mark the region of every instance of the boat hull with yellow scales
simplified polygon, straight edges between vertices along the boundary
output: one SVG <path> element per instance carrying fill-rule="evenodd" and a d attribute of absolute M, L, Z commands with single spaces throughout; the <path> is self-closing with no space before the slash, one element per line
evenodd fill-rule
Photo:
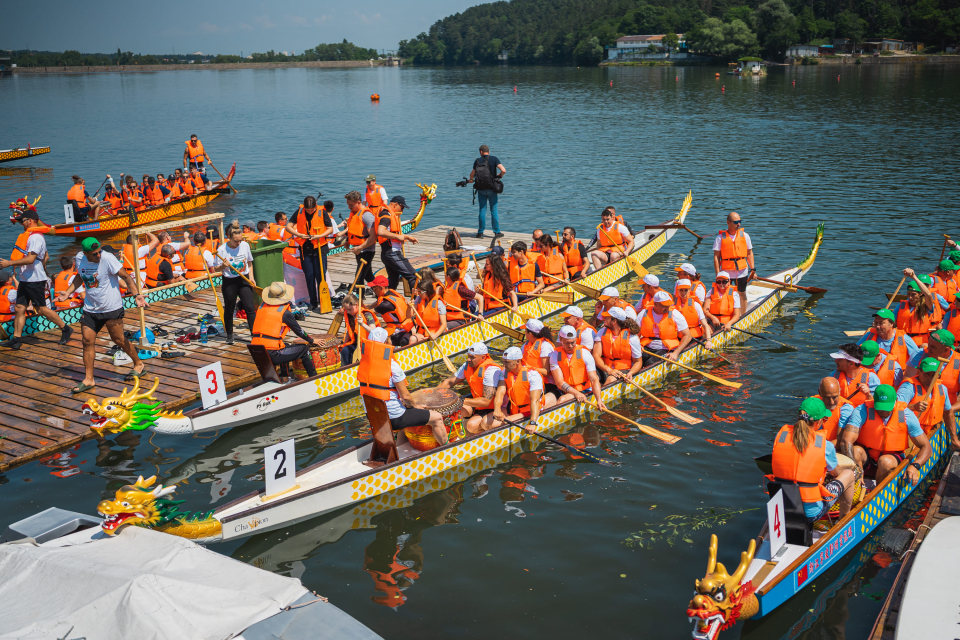
<path fill-rule="evenodd" d="M 40 147 L 30 147 L 22 149 L 18 148 L 16 149 L 0 150 L 0 163 L 8 162 L 31 157 L 38 155 L 45 154 L 50 152 L 50 146 L 42 146 Z"/>

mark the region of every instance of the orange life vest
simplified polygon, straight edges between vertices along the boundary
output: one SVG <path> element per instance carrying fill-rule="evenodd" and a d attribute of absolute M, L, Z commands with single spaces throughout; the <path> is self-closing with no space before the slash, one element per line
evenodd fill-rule
<path fill-rule="evenodd" d="M 894 386 L 897 364 L 889 355 L 875 372 L 879 379 L 881 384 L 884 384 Z"/>
<path fill-rule="evenodd" d="M 115 212 L 121 210 L 124 205 L 123 198 L 114 191 L 109 193 L 105 194 L 104 198 L 110 205 L 111 211 Z"/>
<path fill-rule="evenodd" d="M 380 196 L 380 185 L 375 189 L 367 188 L 365 193 L 366 207 L 373 213 L 375 217 L 380 213 L 381 209 L 385 208 L 386 204 Z"/>
<path fill-rule="evenodd" d="M 9 284 L 0 287 L 0 323 L 12 320 L 15 316 L 15 304 L 9 301 L 9 293 L 15 290 L 16 288 Z"/>
<path fill-rule="evenodd" d="M 529 379 L 530 368 L 522 364 L 516 372 L 507 372 L 505 375 L 505 385 L 511 408 L 511 414 L 518 414 L 529 415 L 531 411 L 531 391 Z M 541 396 L 538 403 L 541 410 L 544 406 L 544 399 L 542 391 Z"/>
<path fill-rule="evenodd" d="M 167 284 L 167 282 L 159 282 L 160 272 L 160 265 L 165 262 L 169 265 L 172 272 L 173 264 L 169 259 L 163 256 L 159 252 L 153 256 L 146 259 L 146 279 L 144 284 L 148 287 L 154 288 L 162 284 Z"/>
<path fill-rule="evenodd" d="M 649 294 L 645 292 L 641 299 L 640 303 L 639 301 L 641 311 L 642 310 L 647 309 L 652 309 L 654 303 L 653 298 L 656 294 L 663 291 L 659 286 L 653 293 L 654 294 Z"/>
<path fill-rule="evenodd" d="M 139 186 L 133 186 L 133 187 L 125 189 L 123 193 L 127 203 L 134 206 L 135 211 L 142 211 L 145 207 L 143 197 L 144 199 L 143 193 Z"/>
<path fill-rule="evenodd" d="M 67 201 L 74 200 L 78 209 L 84 210 L 88 208 L 86 196 L 84 195 L 85 189 L 84 185 L 76 184 L 69 189 L 67 196 Z"/>
<path fill-rule="evenodd" d="M 267 228 L 266 233 L 267 239 L 278 241 L 282 241 L 281 232 L 286 229 L 286 226 L 281 224 L 275 223 L 270 223 Z"/>
<path fill-rule="evenodd" d="M 621 371 L 628 370 L 632 367 L 632 352 L 629 340 L 630 336 L 629 330 L 624 329 L 615 337 L 610 329 L 606 329 L 601 337 L 602 353 L 602 360 L 605 365 Z"/>
<path fill-rule="evenodd" d="M 706 302 L 706 288 L 700 280 L 691 280 L 691 287 L 688 295 L 689 299 L 698 301 L 703 306 Z M 674 299 L 677 299 L 677 292 L 678 288 L 675 283 L 674 294 Z M 704 292 L 702 296 L 698 292 L 702 288 Z M 688 279 L 689 279 L 689 274 L 685 274 Z"/>
<path fill-rule="evenodd" d="M 783 480 L 798 485 L 802 502 L 810 503 L 819 502 L 824 498 L 835 497 L 824 488 L 823 483 L 826 473 L 826 439 L 822 430 L 811 431 L 806 449 L 801 454 L 795 447 L 792 440 L 794 425 L 786 424 L 780 430 L 774 441 L 772 456 L 772 476 L 767 477 L 774 481 Z"/>
<path fill-rule="evenodd" d="M 361 355 L 357 371 L 360 394 L 386 401 L 390 399 L 391 362 L 394 350 L 392 345 L 362 339 L 360 343 Z"/>
<path fill-rule="evenodd" d="M 907 300 L 903 301 L 899 304 L 896 319 L 896 326 L 914 339 L 919 347 L 926 348 L 932 327 L 938 323 L 943 316 L 938 303 L 935 298 L 933 307 L 922 318 L 918 314 L 918 309 L 911 309 Z"/>
<path fill-rule="evenodd" d="M 597 226 L 598 240 L 598 246 L 602 249 L 608 249 L 615 248 L 622 251 L 623 243 L 623 238 L 619 231 L 619 223 L 614 222 L 612 230 L 605 229 L 602 223 Z"/>
<path fill-rule="evenodd" d="M 365 229 L 362 218 L 364 213 L 370 211 L 362 206 L 355 212 L 351 212 L 347 222 L 347 233 L 349 245 L 354 246 L 362 245 L 365 239 L 364 236 Z M 299 226 L 299 218 L 298 223 Z"/>
<path fill-rule="evenodd" d="M 323 208 L 318 206 L 312 218 L 309 233 L 306 224 L 306 214 L 304 206 L 301 204 L 296 214 L 297 219 L 296 228 L 298 233 L 304 235 L 319 235 L 326 232 L 327 228 L 324 222 L 324 212 Z M 318 246 L 314 243 L 321 242 L 325 242 L 325 239 L 315 240 L 309 240 L 302 238 L 296 238 L 296 243 L 302 246 L 305 242 L 309 242 L 313 246 Z"/>
<path fill-rule="evenodd" d="M 476 368 L 468 366 L 464 372 L 465 378 L 468 383 L 473 399 L 484 399 L 483 381 L 486 369 L 490 367 L 497 367 L 494 361 L 487 354 Z M 480 409 L 492 409 L 494 405 L 494 399 L 492 396 L 486 406 L 478 407 Z"/>
<path fill-rule="evenodd" d="M 374 225 L 374 236 L 379 240 L 379 234 L 378 229 L 384 219 L 389 223 L 385 225 L 391 233 L 397 234 L 401 234 L 402 224 L 400 218 L 400 212 L 394 212 L 385 207 L 381 212 Z M 461 271 L 465 270 L 466 264 L 470 263 L 468 258 L 464 258 L 461 267 Z M 393 240 L 382 239 L 384 246 L 393 246 L 388 244 Z"/>
<path fill-rule="evenodd" d="M 27 245 L 31 232 L 29 231 L 25 231 L 18 235 L 15 241 L 13 250 L 11 252 L 10 260 L 18 260 L 27 256 Z"/>
<path fill-rule="evenodd" d="M 697 304 L 692 297 L 688 297 L 685 303 L 677 306 L 677 310 L 681 313 L 686 321 L 692 337 L 697 338 L 702 337 L 704 333 L 700 318 L 695 305 Z"/>
<path fill-rule="evenodd" d="M 717 287 L 713 287 L 708 297 L 708 301 L 710 313 L 722 323 L 726 323 L 733 317 L 735 310 L 735 304 L 733 288 L 728 286 L 725 293 L 720 294 Z"/>
<path fill-rule="evenodd" d="M 654 312 L 650 308 L 643 316 L 640 325 L 640 341 L 642 346 L 646 346 L 658 337 L 666 349 L 674 349 L 680 345 L 678 326 L 672 317 L 669 308 L 659 322 L 655 322 L 652 316 Z"/>
<path fill-rule="evenodd" d="M 901 453 L 905 450 L 909 443 L 908 429 L 905 414 L 907 407 L 906 403 L 897 401 L 893 410 L 889 416 L 886 424 L 875 411 L 873 399 L 865 403 L 867 410 L 867 417 L 860 429 L 856 443 L 869 450 L 872 454 Z M 876 460 L 878 455 L 873 455 Z"/>
<path fill-rule="evenodd" d="M 435 333 L 440 328 L 441 322 L 439 310 L 440 295 L 436 294 L 427 302 L 425 295 L 421 296 L 420 301 L 416 305 L 417 310 L 423 322 L 417 321 L 417 325 L 423 328 L 424 323 L 431 333 Z"/>
<path fill-rule="evenodd" d="M 388 333 L 392 334 L 397 328 L 407 331 L 412 330 L 414 322 L 407 317 L 408 305 L 405 299 L 399 293 L 392 289 L 388 289 L 385 295 L 378 298 L 377 302 L 378 306 L 382 301 L 389 301 L 394 305 L 395 311 L 385 313 L 381 315 Z"/>
<path fill-rule="evenodd" d="M 902 369 L 905 369 L 909 358 L 909 353 L 905 343 L 905 332 L 900 329 L 895 329 L 895 334 L 891 342 L 891 347 L 889 351 L 881 348 L 880 351 L 898 363 Z M 879 342 L 878 336 L 876 330 L 871 327 L 864 336 L 863 341 L 873 340 Z"/>
<path fill-rule="evenodd" d="M 522 266 L 516 263 L 512 264 L 510 268 L 510 277 L 514 286 L 514 290 L 518 293 L 524 293 L 532 291 L 537 286 L 536 273 L 537 265 L 528 258 L 526 265 Z"/>
<path fill-rule="evenodd" d="M 542 363 L 540 354 L 543 343 L 553 344 L 545 338 L 538 338 L 532 342 L 526 341 L 522 347 L 523 356 L 521 361 L 527 366 L 532 368 L 539 369 L 545 368 Z"/>
<path fill-rule="evenodd" d="M 869 384 L 869 375 L 872 369 L 860 366 L 855 374 L 849 379 L 844 372 L 838 371 L 837 380 L 838 380 L 841 396 L 848 399 L 856 407 L 864 403 L 869 399 L 862 393 L 853 394 L 857 389 L 857 385 L 862 384 Z"/>
<path fill-rule="evenodd" d="M 563 275 L 563 267 L 566 259 L 558 252 L 556 248 L 553 248 L 549 254 L 542 254 L 542 259 L 541 270 L 545 273 L 562 277 Z"/>
<path fill-rule="evenodd" d="M 927 409 L 922 412 L 915 411 L 917 417 L 927 436 L 931 436 L 943 421 L 944 397 L 940 387 L 940 382 L 938 381 L 936 386 L 932 391 L 927 401 L 928 405 Z M 926 391 L 916 378 L 907 378 L 904 383 L 913 385 L 914 395 L 913 402 L 916 402 L 925 396 Z"/>
<path fill-rule="evenodd" d="M 183 259 L 183 263 L 185 268 L 185 277 L 189 279 L 202 277 L 206 275 L 205 264 L 203 254 L 203 248 L 198 246 L 190 246 Z"/>
<path fill-rule="evenodd" d="M 54 280 L 54 303 L 56 309 L 64 309 L 78 307 L 82 305 L 82 300 L 76 292 L 64 302 L 57 300 L 56 296 L 67 291 L 71 281 L 77 274 L 76 269 L 72 268 L 67 270 L 64 270 L 57 274 Z M 1 306 L 3 301 L 0 301 Z"/>
<path fill-rule="evenodd" d="M 577 276 L 586 266 L 580 251 L 584 244 L 580 240 L 576 239 L 570 244 L 565 242 L 561 245 L 560 250 L 564 258 L 571 277 Z"/>
<path fill-rule="evenodd" d="M 260 238 L 259 234 L 254 231 L 251 231 L 243 233 L 244 240 L 249 244 L 251 249 L 253 249 Z"/>
<path fill-rule="evenodd" d="M 132 276 L 135 272 L 134 261 L 133 245 L 129 244 L 123 244 L 123 266 Z M 143 258 L 139 258 L 139 267 L 141 271 L 145 270 L 147 266 L 147 261 Z"/>
<path fill-rule="evenodd" d="M 504 304 L 499 301 L 504 300 L 504 294 L 500 281 L 496 279 L 488 272 L 484 272 L 483 281 L 484 309 L 488 311 L 493 309 L 504 308 Z M 496 297 L 495 300 L 489 293 Z"/>
<path fill-rule="evenodd" d="M 157 206 L 164 203 L 164 196 L 159 187 L 155 186 L 153 187 L 147 187 L 144 192 L 145 203 L 149 206 Z"/>
<path fill-rule="evenodd" d="M 346 329 L 346 337 L 342 346 L 348 346 L 356 343 L 356 328 L 359 327 L 359 332 L 361 340 L 367 340 L 368 336 L 367 330 L 359 326 L 356 315 L 351 319 L 349 315 L 344 314 Z M 358 312 L 366 314 L 367 324 L 369 325 L 380 326 L 375 314 L 366 309 L 362 309 Z"/>
<path fill-rule="evenodd" d="M 177 183 L 181 191 L 188 196 L 192 196 L 196 190 L 192 181 L 186 178 L 180 178 Z"/>
<path fill-rule="evenodd" d="M 187 149 L 189 160 L 192 163 L 198 163 L 203 162 L 205 154 L 202 142 L 198 139 L 195 147 L 190 140 L 186 141 L 185 142 Z"/>
<path fill-rule="evenodd" d="M 957 286 L 953 278 L 946 279 L 936 273 L 929 274 L 932 284 L 928 286 L 931 290 L 943 297 L 950 305 L 954 302 L 957 292 Z"/>
<path fill-rule="evenodd" d="M 583 357 L 584 349 L 578 345 L 575 349 L 573 354 L 568 356 L 562 349 L 558 350 L 557 364 L 563 376 L 564 382 L 571 385 L 575 390 L 582 391 L 589 383 L 589 379 Z"/>
<path fill-rule="evenodd" d="M 462 310 L 463 300 L 458 291 L 460 280 L 447 280 L 444 284 L 443 293 L 443 297 L 446 308 L 447 320 L 462 320 L 464 317 Z"/>
<path fill-rule="evenodd" d="M 167 187 L 169 191 L 168 197 L 172 200 L 177 199 L 183 196 L 183 192 L 178 182 L 173 181 L 167 183 Z"/>
<path fill-rule="evenodd" d="M 960 353 L 952 349 L 947 361 L 943 364 L 938 384 L 942 384 L 947 389 L 951 404 L 956 403 L 958 395 L 960 391 Z M 922 359 L 930 356 L 925 352 Z"/>
<path fill-rule="evenodd" d="M 254 322 L 251 344 L 264 346 L 268 350 L 279 350 L 285 347 L 283 338 L 290 329 L 283 321 L 283 315 L 289 308 L 289 304 L 277 305 L 269 305 L 264 303 L 258 308 Z M 390 373 L 388 366 L 387 371 L 388 378 Z"/>
<path fill-rule="evenodd" d="M 841 395 L 838 399 L 839 403 L 836 409 L 831 412 L 831 416 L 825 420 L 821 428 L 825 434 L 827 440 L 836 441 L 839 435 L 839 421 L 843 407 L 846 405 L 856 406 Z M 818 393 L 814 397 L 822 399 Z"/>
<path fill-rule="evenodd" d="M 746 240 L 743 229 L 738 229 L 732 238 L 725 229 L 718 232 L 721 239 L 720 249 L 721 259 L 721 270 L 737 272 L 741 271 L 748 266 L 746 259 L 749 252 L 747 248 Z"/>
<path fill-rule="evenodd" d="M 949 311 L 945 314 L 943 322 L 944 328 L 956 337 L 960 336 L 960 309 L 952 306 Z"/>
<path fill-rule="evenodd" d="M 191 175 L 190 180 L 193 184 L 195 191 L 203 191 L 205 188 L 205 183 L 201 174 L 198 172 Z"/>

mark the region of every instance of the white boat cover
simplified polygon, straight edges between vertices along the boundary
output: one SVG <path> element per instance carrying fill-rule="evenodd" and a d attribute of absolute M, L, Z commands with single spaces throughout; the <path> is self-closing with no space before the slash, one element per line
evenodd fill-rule
<path fill-rule="evenodd" d="M 38 546 L 31 539 L 0 545 L 0 600 L 3 604 L 0 619 L 0 639 L 82 638 L 138 640 L 180 638 L 220 640 L 232 638 L 253 624 L 274 615 L 309 592 L 295 579 L 273 574 L 216 553 L 183 538 L 138 527 L 126 527 L 116 538 L 101 538 L 88 543 L 62 547 Z"/>
<path fill-rule="evenodd" d="M 302 270 L 287 264 L 283 262 L 284 279 L 285 283 L 294 287 L 294 295 L 293 302 L 298 303 L 303 302 L 309 305 L 310 301 L 305 277 Z M 328 287 L 331 286 L 328 282 Z"/>
<path fill-rule="evenodd" d="M 929 640 L 935 638 L 956 638 L 960 617 L 960 597 L 957 593 L 956 583 L 960 570 L 960 517 L 951 517 L 937 523 L 921 543 L 908 577 L 897 621 L 895 640 Z"/>

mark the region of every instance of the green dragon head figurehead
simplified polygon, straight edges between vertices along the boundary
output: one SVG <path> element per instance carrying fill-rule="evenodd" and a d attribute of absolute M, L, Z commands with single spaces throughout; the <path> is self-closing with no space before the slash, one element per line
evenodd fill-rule
<path fill-rule="evenodd" d="M 141 393 L 139 387 L 139 378 L 137 378 L 131 390 L 124 388 L 119 397 L 106 397 L 101 404 L 95 398 L 90 398 L 82 407 L 83 413 L 91 416 L 91 428 L 101 436 L 104 432 L 115 433 L 128 430 L 143 430 L 155 425 L 157 414 L 157 407 L 162 403 L 152 395 L 159 385 L 159 378 L 156 378 L 152 386 L 148 391 Z M 140 400 L 155 401 L 152 405 Z"/>
<path fill-rule="evenodd" d="M 173 520 L 179 515 L 177 506 L 183 502 L 167 500 L 165 496 L 172 494 L 177 488 L 160 485 L 151 489 L 156 480 L 156 475 L 145 480 L 141 475 L 135 484 L 124 486 L 116 492 L 114 500 L 104 500 L 99 503 L 97 509 L 104 518 L 101 529 L 108 535 L 114 535 L 125 525 L 136 525 L 148 527 L 157 527 Z"/>

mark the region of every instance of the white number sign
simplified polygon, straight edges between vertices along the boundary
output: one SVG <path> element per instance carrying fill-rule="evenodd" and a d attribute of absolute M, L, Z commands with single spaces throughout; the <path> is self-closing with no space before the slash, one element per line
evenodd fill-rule
<path fill-rule="evenodd" d="M 207 409 L 223 402 L 227 400 L 221 362 L 218 361 L 197 370 L 203 409 Z"/>
<path fill-rule="evenodd" d="M 777 494 L 767 503 L 768 519 L 768 525 L 770 540 L 770 550 L 771 558 L 775 558 L 783 546 L 786 542 L 786 537 L 784 517 L 784 503 L 782 490 L 778 490 Z"/>
<path fill-rule="evenodd" d="M 65 224 L 72 224 L 75 222 L 73 208 L 71 204 L 64 205 L 65 217 Z"/>
<path fill-rule="evenodd" d="M 295 441 L 291 439 L 264 449 L 265 483 L 266 496 L 271 496 L 287 490 L 294 486 L 296 482 L 295 455 Z"/>

